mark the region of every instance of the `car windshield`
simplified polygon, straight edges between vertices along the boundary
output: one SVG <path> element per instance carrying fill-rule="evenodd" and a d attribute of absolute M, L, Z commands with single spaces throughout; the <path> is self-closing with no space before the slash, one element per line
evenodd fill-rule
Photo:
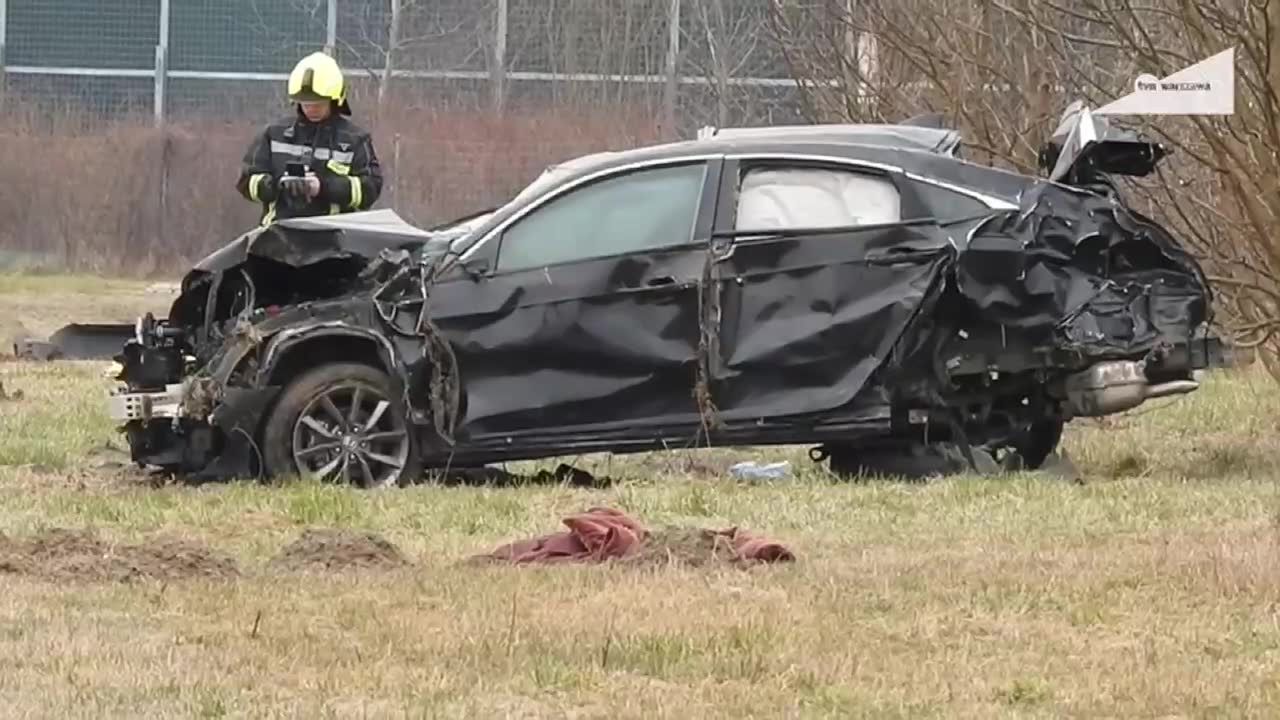
<path fill-rule="evenodd" d="M 575 171 L 583 164 L 600 158 L 609 153 L 602 153 L 576 158 L 566 162 L 549 166 L 517 194 L 500 206 L 473 216 L 465 217 L 435 230 L 439 237 L 432 242 L 448 242 L 451 250 L 455 249 L 458 242 L 465 239 L 503 209 L 523 202 L 541 193 Z"/>
<path fill-rule="evenodd" d="M 572 171 L 572 166 L 562 164 L 548 167 L 529 184 L 510 200 L 507 204 L 519 203 L 541 192 L 546 188 L 551 186 Z"/>

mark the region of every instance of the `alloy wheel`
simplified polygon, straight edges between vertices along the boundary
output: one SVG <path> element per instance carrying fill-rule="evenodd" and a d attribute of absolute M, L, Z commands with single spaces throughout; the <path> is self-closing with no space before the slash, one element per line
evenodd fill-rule
<path fill-rule="evenodd" d="M 406 422 L 379 390 L 359 382 L 348 382 L 329 387 L 312 399 L 301 411 L 293 428 L 292 446 L 294 461 L 301 475 L 315 477 L 325 482 L 340 481 L 365 487 L 394 485 L 407 464 L 411 448 Z"/>

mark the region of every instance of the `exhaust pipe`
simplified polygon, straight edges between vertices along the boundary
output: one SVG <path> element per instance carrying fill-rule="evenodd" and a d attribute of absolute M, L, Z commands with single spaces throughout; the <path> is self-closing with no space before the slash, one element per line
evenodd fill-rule
<path fill-rule="evenodd" d="M 1146 397 L 1147 400 L 1178 395 L 1188 394 L 1198 389 L 1200 385 L 1196 380 L 1178 380 L 1148 386 Z"/>
<path fill-rule="evenodd" d="M 1098 417 L 1117 413 L 1132 409 L 1151 399 L 1188 394 L 1201 387 L 1196 380 L 1177 380 L 1151 385 L 1146 376 L 1144 363 L 1133 361 L 1110 361 L 1097 364 L 1086 370 L 1068 377 L 1064 385 L 1067 409 L 1071 416 Z"/>

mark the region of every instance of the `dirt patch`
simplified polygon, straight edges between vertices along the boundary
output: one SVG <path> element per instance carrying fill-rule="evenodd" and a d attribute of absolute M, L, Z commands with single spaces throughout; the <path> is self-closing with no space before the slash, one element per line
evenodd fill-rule
<path fill-rule="evenodd" d="M 377 534 L 333 529 L 308 529 L 296 540 L 284 548 L 281 553 L 268 563 L 268 569 L 276 571 L 339 570 L 353 570 L 364 569 L 387 570 L 407 567 L 411 564 L 398 547 Z"/>
<path fill-rule="evenodd" d="M 159 540 L 137 545 L 116 545 L 103 541 L 90 532 L 64 529 L 50 529 L 25 539 L 17 539 L 0 536 L 0 574 L 15 574 L 62 581 L 99 581 L 126 582 L 141 579 L 175 580 L 193 578 L 225 579 L 239 576 L 239 569 L 231 559 L 217 555 L 202 545 L 179 540 Z"/>
<path fill-rule="evenodd" d="M 24 399 L 24 393 L 20 390 L 7 390 L 2 382 L 0 382 L 0 402 L 16 402 Z"/>
<path fill-rule="evenodd" d="M 635 553 L 618 561 L 630 565 L 652 566 L 674 564 L 698 567 L 735 561 L 736 555 L 731 537 L 706 529 L 690 527 L 667 527 L 653 531 Z"/>
<path fill-rule="evenodd" d="M 670 566 L 704 567 L 716 565 L 730 565 L 748 567 L 758 565 L 761 558 L 745 559 L 742 551 L 751 544 L 771 542 L 756 538 L 739 538 L 737 529 L 715 530 L 705 528 L 668 526 L 663 528 L 652 530 L 643 543 L 631 554 L 617 560 L 619 564 L 645 567 Z M 780 547 L 774 551 L 762 553 L 762 557 L 770 562 L 780 561 L 792 561 L 794 557 L 789 550 Z"/>

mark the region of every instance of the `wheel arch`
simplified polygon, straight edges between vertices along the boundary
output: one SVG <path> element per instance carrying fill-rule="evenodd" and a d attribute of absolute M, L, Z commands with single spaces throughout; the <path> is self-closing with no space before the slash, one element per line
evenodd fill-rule
<path fill-rule="evenodd" d="M 325 325 L 303 329 L 283 331 L 274 336 L 262 355 L 259 371 L 259 384 L 267 386 L 283 385 L 307 370 L 327 364 L 341 362 L 353 362 L 365 364 L 387 373 L 393 382 L 402 387 L 406 379 L 396 360 L 396 351 L 390 340 L 372 331 L 344 325 Z"/>

